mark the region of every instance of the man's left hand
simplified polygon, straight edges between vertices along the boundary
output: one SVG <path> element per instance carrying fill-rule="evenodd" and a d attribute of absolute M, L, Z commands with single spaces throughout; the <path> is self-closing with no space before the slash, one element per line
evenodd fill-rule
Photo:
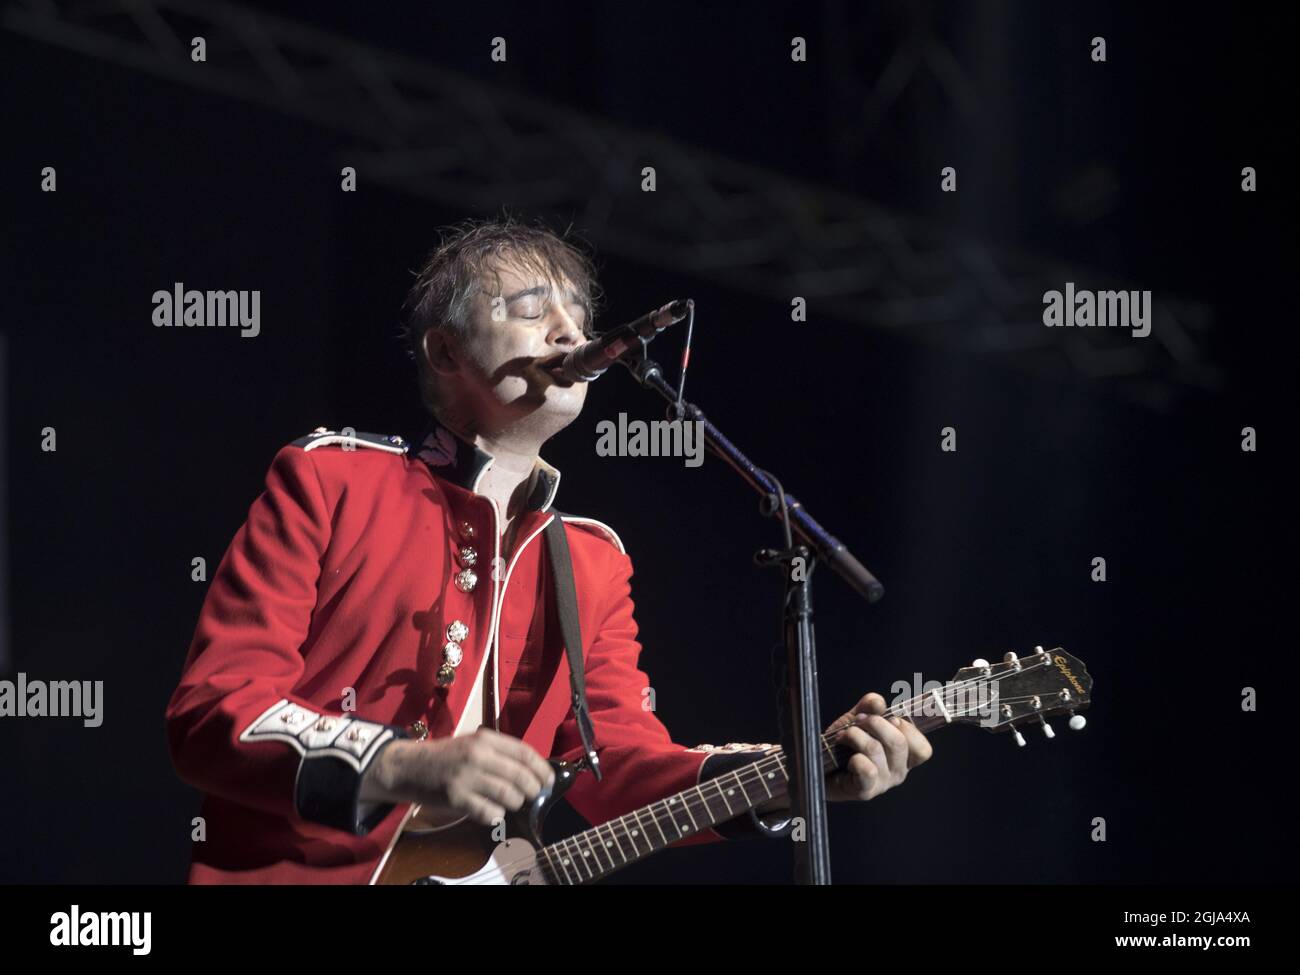
<path fill-rule="evenodd" d="M 927 761 L 932 756 L 932 748 L 925 736 L 911 722 L 895 717 L 882 717 L 887 708 L 884 698 L 875 692 L 866 695 L 849 711 L 828 726 L 826 734 L 837 733 L 834 742 L 847 742 L 854 752 L 847 765 L 829 776 L 826 781 L 827 801 L 868 801 L 902 783 L 910 769 Z M 784 794 L 757 806 L 760 814 L 778 814 L 790 808 L 789 795 Z"/>
<path fill-rule="evenodd" d="M 837 733 L 832 742 L 849 745 L 855 751 L 847 765 L 827 778 L 827 797 L 829 801 L 867 801 L 904 782 L 909 770 L 929 760 L 933 750 L 923 733 L 909 721 L 896 717 L 884 717 L 886 702 L 882 695 L 873 692 L 866 695 L 849 711 L 833 722 L 826 730 L 827 734 Z"/>

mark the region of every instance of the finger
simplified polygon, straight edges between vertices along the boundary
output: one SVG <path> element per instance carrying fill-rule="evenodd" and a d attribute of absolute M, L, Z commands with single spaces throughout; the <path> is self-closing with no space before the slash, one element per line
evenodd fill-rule
<path fill-rule="evenodd" d="M 463 807 L 474 822 L 486 827 L 491 827 L 505 818 L 506 810 L 499 805 L 475 795 L 468 795 L 465 800 Z"/>
<path fill-rule="evenodd" d="M 881 714 L 887 709 L 885 700 L 879 693 L 871 692 L 862 697 L 848 712 L 850 716 L 858 714 Z"/>
<path fill-rule="evenodd" d="M 510 743 L 517 740 L 493 732 L 489 735 L 476 732 L 470 745 L 470 759 L 472 766 L 511 781 L 530 798 L 536 796 L 542 789 L 545 779 L 537 774 L 527 763 L 520 760 L 521 753 Z"/>
<path fill-rule="evenodd" d="M 847 766 L 850 777 L 853 798 L 863 800 L 873 798 L 877 793 L 877 789 L 880 779 L 880 767 L 865 754 L 859 753 L 852 756 Z"/>
<path fill-rule="evenodd" d="M 531 746 L 520 739 L 493 731 L 489 741 L 496 749 L 527 767 L 538 780 L 540 787 L 554 785 L 554 770 L 547 760 Z"/>
<path fill-rule="evenodd" d="M 905 721 L 901 723 L 900 729 L 907 739 L 909 768 L 919 765 L 929 760 L 933 753 L 933 749 L 925 735 L 911 722 Z"/>
<path fill-rule="evenodd" d="M 834 735 L 846 728 L 854 724 L 856 715 L 851 712 L 847 712 L 834 721 L 825 729 L 824 733 L 828 735 Z"/>
<path fill-rule="evenodd" d="M 457 812 L 464 812 L 475 822 L 485 826 L 492 826 L 496 821 L 504 819 L 506 811 L 502 806 L 481 796 L 471 787 L 457 783 L 447 789 L 445 795 L 431 795 L 429 801 L 423 804 L 431 808 L 450 808 Z"/>
<path fill-rule="evenodd" d="M 884 699 L 880 694 L 872 692 L 865 695 L 847 712 L 835 720 L 826 730 L 825 734 L 833 734 L 847 727 L 852 726 L 859 721 L 858 715 L 884 713 L 886 706 Z"/>
<path fill-rule="evenodd" d="M 487 754 L 475 763 L 475 769 L 484 774 L 508 783 L 521 794 L 521 798 L 531 799 L 539 795 L 543 787 L 543 783 L 529 767 L 507 754 L 496 752 Z"/>
<path fill-rule="evenodd" d="M 843 739 L 850 743 L 854 750 L 868 759 L 873 767 L 879 772 L 885 771 L 889 768 L 888 757 L 881 742 L 861 728 L 855 727 L 846 730 L 843 734 Z M 856 755 L 850 759 L 848 767 L 852 768 Z"/>
<path fill-rule="evenodd" d="M 480 770 L 467 784 L 468 788 L 479 797 L 510 810 L 517 811 L 522 807 L 529 797 L 513 782 L 505 778 Z"/>
<path fill-rule="evenodd" d="M 878 693 L 872 692 L 864 696 L 855 710 L 860 713 L 883 714 L 887 709 L 886 701 L 883 696 Z"/>
<path fill-rule="evenodd" d="M 886 752 L 889 769 L 897 776 L 905 776 L 908 769 L 909 745 L 904 733 L 882 716 L 872 715 L 867 718 L 864 728 L 869 734 L 881 742 Z"/>

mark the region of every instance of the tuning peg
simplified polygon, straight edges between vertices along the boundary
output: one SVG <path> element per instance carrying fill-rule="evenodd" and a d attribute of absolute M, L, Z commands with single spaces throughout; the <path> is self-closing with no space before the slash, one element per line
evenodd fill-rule
<path fill-rule="evenodd" d="M 1045 651 L 1043 645 L 1036 645 L 1034 649 L 1036 654 L 1041 655 L 1045 655 Z"/>
<path fill-rule="evenodd" d="M 1046 720 L 1040 717 L 1040 721 L 1045 738 L 1051 739 L 1055 737 L 1054 731 L 1046 721 Z"/>
<path fill-rule="evenodd" d="M 1075 714 L 1068 720 L 1068 726 L 1071 730 L 1076 731 L 1082 730 L 1086 725 L 1086 718 L 1081 715 Z"/>
<path fill-rule="evenodd" d="M 979 668 L 988 668 L 990 665 L 988 661 L 982 658 L 977 658 L 972 663 L 972 667 Z"/>
<path fill-rule="evenodd" d="M 1026 743 L 1025 739 L 1018 729 L 1013 726 L 1011 729 L 1014 739 L 1019 747 L 1024 747 Z"/>
<path fill-rule="evenodd" d="M 1014 652 L 1009 652 L 1005 654 L 1003 659 L 1005 663 L 1012 665 L 1012 670 L 1018 672 L 1022 669 L 1017 656 Z"/>

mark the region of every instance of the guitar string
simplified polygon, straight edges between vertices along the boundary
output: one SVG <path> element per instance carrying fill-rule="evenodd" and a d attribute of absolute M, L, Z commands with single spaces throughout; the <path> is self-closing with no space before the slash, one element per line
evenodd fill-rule
<path fill-rule="evenodd" d="M 1033 661 L 1026 664 L 1023 660 L 1010 661 L 988 666 L 989 673 L 943 685 L 942 698 L 953 698 L 953 705 L 959 691 L 984 683 L 1000 681 L 1014 674 L 1022 674 L 1042 666 L 1047 666 L 1050 662 L 1046 654 L 1035 654 Z M 592 838 L 609 850 L 609 841 L 602 841 L 599 831 L 603 828 L 617 841 L 617 833 L 614 827 L 614 823 L 622 823 L 628 816 L 638 814 L 640 809 L 607 823 L 598 825 L 573 837 L 569 837 L 535 851 L 533 857 L 535 861 L 544 855 L 547 859 L 547 865 L 553 874 L 558 874 L 555 864 L 550 862 L 551 852 L 546 852 L 558 848 L 556 852 L 567 853 L 575 863 L 583 862 L 574 859 L 573 850 L 581 851 L 580 838 L 590 833 L 592 837 L 587 840 L 588 854 L 592 851 Z M 744 794 L 745 783 L 740 777 L 742 773 L 758 774 L 758 784 L 762 785 L 766 773 L 772 772 L 770 768 L 759 768 L 775 760 L 782 773 L 786 773 L 784 762 L 785 756 L 779 745 L 765 753 L 765 757 L 748 766 L 743 767 L 729 774 L 735 776 Z M 685 836 L 673 816 L 673 810 L 669 808 L 669 799 L 679 798 L 676 796 L 663 799 L 643 807 L 668 846 L 677 840 L 668 840 L 663 832 L 662 815 L 654 810 L 662 804 L 670 824 L 678 831 L 678 840 Z M 684 797 L 680 800 L 694 824 L 692 799 L 698 801 L 700 812 L 709 814 L 707 818 L 712 818 L 712 811 L 708 800 L 702 791 L 702 785 L 690 790 L 684 790 Z M 884 716 L 905 716 L 910 719 L 915 717 L 909 709 L 911 705 L 924 700 L 933 699 L 938 688 L 898 703 L 885 711 Z M 622 828 L 633 849 L 634 856 L 631 860 L 623 854 L 621 844 L 619 844 L 620 855 L 624 861 L 622 865 L 614 863 L 612 854 L 607 852 L 611 865 L 608 870 L 618 869 L 655 851 L 653 841 L 649 841 L 651 848 L 643 854 L 639 851 L 625 824 Z M 510 867 L 517 863 L 526 863 L 529 857 L 525 856 L 518 860 L 509 862 L 485 874 L 477 875 L 473 881 L 466 879 L 460 882 L 471 883 L 490 883 L 496 876 L 505 874 L 503 867 Z M 820 735 L 820 743 L 829 751 L 835 743 L 834 737 L 841 729 L 836 732 Z M 1004 703 L 1032 700 L 1038 695 L 1031 695 L 1020 698 L 998 698 Z M 959 711 L 949 717 L 962 717 L 975 712 L 978 708 L 967 711 Z M 607 873 L 607 868 L 602 865 L 598 856 L 596 862 L 601 874 Z M 637 829 L 643 831 L 644 827 L 640 820 L 640 816 L 636 815 Z M 1003 668 L 1007 672 L 994 676 L 994 669 Z M 717 787 L 717 779 L 726 778 L 725 774 L 712 781 Z M 579 870 L 579 881 L 583 879 Z M 559 866 L 565 866 L 563 860 Z M 586 879 L 594 879 L 594 875 Z M 589 875 L 592 870 L 588 867 Z"/>
<path fill-rule="evenodd" d="M 551 885 L 580 885 L 596 880 L 641 860 L 690 836 L 690 831 L 681 827 L 677 820 L 669 816 L 669 826 L 679 831 L 675 838 L 665 833 L 661 814 L 647 813 L 663 836 L 661 841 L 654 840 L 650 829 L 642 827 L 644 838 L 639 842 L 632 838 L 637 831 L 629 831 L 626 825 L 622 825 L 623 841 L 619 842 L 614 823 L 604 824 L 600 829 L 608 834 L 608 840 L 598 831 L 593 830 L 591 836 L 572 837 L 516 859 L 501 861 L 491 870 L 469 878 L 451 878 L 446 881 L 453 884 L 496 884 L 526 868 L 545 869 Z M 705 826 L 696 828 L 697 834 L 718 825 L 709 817 Z M 702 813 L 707 804 L 697 799 L 697 813 Z M 719 823 L 735 816 L 718 816 Z M 630 856 L 624 849 L 624 842 L 631 848 Z"/>
<path fill-rule="evenodd" d="M 582 852 L 582 838 L 586 836 L 587 854 L 602 846 L 608 851 L 610 849 L 609 842 L 601 837 L 600 830 L 604 829 L 618 842 L 614 824 L 622 824 L 622 829 L 634 851 L 634 857 L 630 859 L 622 852 L 621 843 L 619 850 L 624 862 L 620 864 L 614 862 L 612 853 L 607 852 L 611 866 L 606 867 L 597 855 L 595 862 L 601 874 L 620 868 L 655 851 L 652 840 L 648 840 L 651 848 L 644 853 L 640 850 L 623 821 L 634 812 L 624 816 L 547 846 L 536 852 L 536 856 L 546 855 L 547 865 L 558 877 L 559 869 L 566 865 L 563 860 L 557 865 L 550 860 L 552 854 L 566 854 L 575 865 L 574 870 L 578 875 L 579 881 L 595 878 L 591 868 L 587 866 L 587 871 L 592 877 L 583 878 L 576 865 L 585 865 L 586 855 L 580 861 L 576 855 Z M 648 805 L 644 810 L 659 831 L 666 846 L 685 837 L 669 801 L 679 797 L 673 796 Z M 779 745 L 765 754 L 764 758 L 756 760 L 753 764 L 720 776 L 710 781 L 716 786 L 729 775 L 734 776 L 744 793 L 746 782 L 741 778 L 742 774 L 757 775 L 757 784 L 762 786 L 765 773 L 772 772 L 771 763 L 774 759 L 778 767 L 785 773 L 785 756 Z M 709 798 L 702 792 L 703 785 L 690 790 L 684 790 L 684 796 L 680 794 L 682 804 L 694 823 L 693 811 L 697 811 L 708 814 L 708 818 L 713 818 Z M 886 711 L 886 715 L 891 714 L 905 714 L 904 707 L 932 695 L 923 695 L 917 698 L 910 699 Z M 488 883 L 499 874 L 504 874 L 504 869 L 500 868 L 479 876 L 473 883 Z M 669 824 L 679 833 L 675 839 L 669 840 L 663 832 L 663 820 L 666 814 Z M 820 743 L 829 751 L 835 743 L 834 737 L 839 731 L 829 734 L 822 734 Z M 1035 694 L 1016 698 L 1002 698 L 1003 703 L 1034 700 Z M 978 707 L 965 711 L 958 708 L 954 717 L 963 717 L 977 711 Z M 650 835 L 641 822 L 640 816 L 636 815 L 637 830 L 645 832 L 647 839 Z M 507 862 L 504 866 L 512 866 L 516 863 L 526 862 L 527 856 L 520 860 Z M 962 683 L 968 684 L 977 683 L 983 677 Z M 949 696 L 952 688 L 958 686 L 955 682 L 944 695 Z M 566 870 L 564 880 L 571 882 Z M 750 781 L 749 785 L 752 789 L 756 782 Z M 662 811 L 656 811 L 656 807 L 662 807 Z M 907 717 L 915 717 L 908 712 Z M 723 797 L 719 788 L 719 797 Z"/>
<path fill-rule="evenodd" d="M 663 834 L 663 814 L 654 810 L 656 806 L 664 806 L 663 813 L 666 813 L 670 824 L 678 831 L 680 840 L 682 831 L 673 815 L 673 810 L 668 808 L 669 800 L 676 797 L 669 797 L 645 807 L 647 814 L 661 834 L 661 838 L 668 844 L 677 840 L 668 840 Z M 593 833 L 596 840 L 600 841 L 599 830 L 604 827 L 617 839 L 613 824 L 621 822 L 629 813 L 617 820 L 613 820 L 606 824 L 602 824 L 552 845 L 561 847 L 564 852 L 571 852 L 568 847 L 580 850 L 581 844 L 579 838 L 589 833 Z M 960 691 L 982 683 L 988 683 L 992 681 L 992 676 L 980 675 L 960 682 L 952 682 L 944 687 L 943 696 L 951 699 L 947 702 L 957 708 L 956 699 Z M 901 702 L 885 711 L 885 716 L 905 716 L 909 718 L 916 718 L 909 708 L 918 702 L 931 700 L 935 692 L 932 691 Z M 693 813 L 696 807 L 692 806 L 692 799 L 696 800 L 705 812 L 709 812 L 708 801 L 699 790 L 701 786 L 694 790 L 685 790 L 688 796 L 682 800 L 688 814 L 694 823 Z M 1014 673 L 1021 673 L 1046 665 L 1046 661 L 1040 659 L 1026 665 L 1022 665 L 1018 671 L 1015 664 L 1010 662 L 995 666 L 1004 667 Z M 829 748 L 833 743 L 825 733 L 821 737 L 821 744 Z M 767 756 L 783 754 L 779 745 L 767 752 Z M 978 709 L 977 707 L 968 712 L 962 712 L 959 707 L 956 717 L 962 717 Z M 638 815 L 636 821 L 636 829 L 641 830 L 645 829 Z M 999 675 L 995 680 L 1001 681 L 1007 675 Z M 627 826 L 622 825 L 623 833 L 628 834 Z M 762 784 L 763 776 L 760 772 L 758 784 Z M 743 791 L 744 782 L 737 779 Z M 632 848 L 636 851 L 636 843 L 631 841 Z M 604 841 L 604 845 L 608 848 L 608 842 Z M 1032 699 L 1027 696 L 1024 700 Z M 590 840 L 587 841 L 590 849 Z M 994 669 L 991 665 L 990 672 Z M 625 863 L 628 862 L 625 856 Z M 934 715 L 925 715 L 929 717 Z"/>
<path fill-rule="evenodd" d="M 579 839 L 589 833 L 593 834 L 598 846 L 604 846 L 608 851 L 608 843 L 599 836 L 599 829 L 609 830 L 611 836 L 616 836 L 613 826 L 634 813 L 630 813 L 617 819 L 564 839 L 535 851 L 531 859 L 538 862 L 542 856 L 546 856 L 546 865 L 562 884 L 574 885 L 566 869 L 561 877 L 560 869 L 567 865 L 562 861 L 558 864 L 551 861 L 551 855 L 558 853 L 566 854 L 574 865 L 573 870 L 581 883 L 635 862 L 656 851 L 653 840 L 649 840 L 650 834 L 636 817 L 638 828 L 646 835 L 650 848 L 643 852 L 633 840 L 628 839 L 635 855 L 630 859 L 620 852 L 624 859 L 622 864 L 615 863 L 612 854 L 607 852 L 611 864 L 608 868 L 596 857 L 595 862 L 598 869 L 595 873 L 589 865 L 585 870 L 590 876 L 583 878 L 579 865 L 585 866 L 586 856 L 579 860 L 573 851 L 581 852 L 582 846 Z M 714 783 L 730 775 L 736 777 L 744 792 L 744 781 L 740 779 L 742 773 L 757 774 L 760 785 L 765 773 L 773 771 L 772 764 L 775 763 L 782 773 L 786 773 L 784 752 L 777 750 L 771 751 L 750 765 L 718 777 Z M 497 876 L 506 874 L 506 869 L 529 862 L 530 856 L 525 855 L 517 859 L 505 862 L 492 871 L 469 878 L 454 878 L 454 883 L 488 884 L 493 882 Z M 698 811 L 711 813 L 708 800 L 702 792 L 700 787 L 685 791 L 686 795 L 681 801 L 685 805 Z M 653 811 L 656 806 L 666 806 L 669 799 L 678 797 L 667 797 L 644 808 L 662 834 L 662 814 Z M 669 809 L 665 808 L 670 825 L 678 831 L 679 836 L 669 841 L 664 837 L 667 846 L 686 837 Z M 823 734 L 820 743 L 829 749 L 834 743 L 833 737 Z M 1003 699 L 1013 702 L 1032 700 L 1034 695 L 1018 698 Z M 589 855 L 594 849 L 592 839 L 587 839 L 587 848 Z M 976 711 L 958 711 L 956 717 L 963 717 Z M 699 804 L 695 807 L 691 807 L 692 798 Z M 756 783 L 750 782 L 751 789 Z"/>
<path fill-rule="evenodd" d="M 619 843 L 619 855 L 623 857 L 623 863 L 616 862 L 608 841 L 600 834 L 603 829 L 618 842 L 614 826 L 633 814 L 621 817 L 550 845 L 537 852 L 545 857 L 545 865 L 563 882 L 574 883 L 567 867 L 572 862 L 572 871 L 581 883 L 622 867 L 657 851 L 652 836 L 636 816 L 637 829 L 645 833 L 650 850 L 642 851 L 637 843 L 628 837 L 635 856 L 628 858 Z M 729 776 L 734 777 L 748 800 L 748 790 L 764 785 L 763 780 L 771 774 L 774 763 L 788 779 L 785 756 L 779 746 L 764 757 L 747 766 L 719 776 L 710 781 L 730 811 L 730 805 L 722 794 L 720 786 Z M 679 797 L 670 797 L 643 808 L 661 834 L 664 847 L 687 837 L 669 801 Z M 709 827 L 714 826 L 711 803 L 717 802 L 699 787 L 685 791 L 681 799 L 698 833 L 699 829 L 692 812 L 702 812 L 710 820 Z M 597 856 L 593 857 L 597 872 L 587 865 L 589 857 L 602 847 L 607 850 L 608 866 Z M 679 833 L 670 840 L 663 833 L 663 818 Z M 834 734 L 821 736 L 821 744 L 829 752 L 834 745 Z M 482 875 L 482 882 L 491 882 L 495 871 Z M 1033 696 L 1005 699 L 1014 702 L 1033 700 Z M 961 717 L 974 712 L 957 709 L 956 716 Z M 556 855 L 567 858 L 557 863 L 551 858 Z M 590 876 L 583 878 L 583 867 Z M 626 825 L 622 825 L 624 835 L 628 833 Z M 718 821 L 735 818 L 727 815 Z"/>
<path fill-rule="evenodd" d="M 496 869 L 473 877 L 452 881 L 458 884 L 490 884 L 532 861 L 540 866 L 544 864 L 559 885 L 577 885 L 614 871 L 635 862 L 687 836 L 669 810 L 667 816 L 670 826 L 680 834 L 670 840 L 664 833 L 662 814 L 654 811 L 654 807 L 666 804 L 668 799 L 651 804 L 645 812 L 662 835 L 663 845 L 657 845 L 637 814 L 632 813 L 542 848 L 530 856 L 526 854 L 517 859 L 499 864 Z M 733 775 L 741 785 L 742 793 L 757 788 L 765 777 L 764 772 L 773 772 L 773 765 L 786 775 L 785 757 L 781 752 L 767 754 L 752 764 L 709 781 L 718 788 L 719 781 Z M 631 858 L 622 852 L 622 844 L 617 844 L 622 863 L 617 863 L 607 840 L 599 835 L 603 828 L 618 842 L 614 824 L 619 823 L 634 815 L 638 830 L 646 837 L 639 845 L 624 824 L 622 830 L 633 852 Z M 687 790 L 688 795 L 680 800 L 688 809 L 688 816 L 694 819 L 692 812 L 711 813 L 707 798 L 698 789 Z M 596 870 L 586 864 L 586 856 L 581 855 L 582 846 L 578 838 L 594 833 L 595 843 L 589 838 L 586 843 L 588 855 L 594 855 L 595 849 L 605 848 L 609 864 L 603 864 L 599 856 L 595 856 Z M 744 782 L 742 775 L 756 776 L 756 781 Z M 822 745 L 828 745 L 827 737 L 822 735 Z M 553 857 L 563 858 L 557 862 Z"/>
<path fill-rule="evenodd" d="M 505 876 L 510 868 L 527 863 L 530 859 L 539 864 L 542 857 L 546 857 L 546 865 L 559 880 L 559 868 L 567 865 L 561 862 L 558 866 L 550 861 L 551 853 L 546 852 L 560 848 L 555 852 L 562 852 L 568 855 L 580 883 L 608 873 L 641 859 L 658 850 L 637 817 L 638 827 L 646 836 L 651 849 L 641 852 L 636 843 L 629 841 L 635 855 L 629 858 L 619 852 L 625 861 L 621 864 L 614 863 L 612 852 L 607 852 L 610 862 L 609 868 L 602 864 L 599 857 L 594 858 L 597 869 L 594 873 L 590 866 L 586 867 L 589 877 L 583 878 L 577 865 L 586 861 L 585 855 L 581 861 L 574 856 L 573 850 L 581 851 L 579 838 L 591 833 L 599 846 L 609 850 L 608 843 L 600 837 L 599 830 L 606 829 L 613 836 L 617 836 L 612 825 L 634 814 L 630 813 L 624 816 L 541 848 L 532 854 L 498 864 L 496 869 L 483 874 L 477 874 L 470 878 L 452 878 L 452 884 L 492 884 L 498 876 Z M 744 793 L 746 783 L 739 777 L 744 773 L 758 775 L 758 783 L 750 783 L 751 787 L 761 783 L 767 772 L 775 771 L 770 766 L 774 763 L 782 773 L 786 773 L 784 752 L 778 746 L 777 750 L 767 752 L 764 757 L 747 766 L 717 778 L 722 779 L 730 775 L 736 777 Z M 709 801 L 703 793 L 702 785 L 690 790 L 684 790 L 685 796 L 679 800 L 691 811 L 711 814 Z M 662 834 L 662 816 L 654 811 L 654 807 L 667 804 L 668 799 L 682 797 L 682 793 L 677 796 L 668 797 L 644 807 Z M 664 808 L 669 822 L 679 833 L 679 837 L 668 841 L 668 845 L 686 837 L 672 815 L 671 809 Z M 835 743 L 834 738 L 838 731 L 830 735 L 824 734 L 820 736 L 821 744 L 829 750 Z M 886 715 L 901 710 L 902 704 L 908 704 L 931 695 L 921 695 L 886 711 Z M 1037 695 L 1028 695 L 1023 697 L 1000 699 L 1005 703 L 1031 700 Z M 953 716 L 962 717 L 978 712 L 976 708 L 968 711 L 959 711 Z M 574 885 L 568 878 L 566 869 L 561 884 Z M 593 844 L 591 838 L 587 842 L 588 854 L 593 853 Z M 692 799 L 696 800 L 698 807 L 691 807 Z M 716 783 L 717 779 L 709 781 Z M 717 823 L 711 823 L 709 828 Z"/>
<path fill-rule="evenodd" d="M 572 837 L 559 841 L 549 847 L 559 847 L 557 852 L 568 854 L 575 863 L 585 863 L 585 857 L 579 861 L 575 852 L 582 853 L 582 838 L 586 837 L 588 851 L 601 846 L 610 850 L 609 841 L 601 837 L 600 830 L 604 828 L 617 843 L 618 834 L 615 830 L 615 824 L 619 824 L 623 833 L 627 836 L 637 858 L 643 856 L 637 848 L 637 843 L 631 838 L 636 833 L 630 833 L 627 826 L 623 821 L 634 813 L 630 813 L 604 824 L 600 824 Z M 678 796 L 672 796 L 643 807 L 666 845 L 681 839 L 684 835 L 671 807 Z M 748 785 L 752 790 L 756 785 L 763 786 L 766 774 L 773 770 L 769 767 L 759 768 L 759 763 L 767 761 L 774 757 L 780 758 L 781 771 L 785 773 L 784 764 L 785 757 L 780 746 L 776 746 L 752 765 L 743 767 L 730 774 L 735 776 L 743 794 L 747 783 L 739 777 L 742 772 L 757 775 L 757 781 L 750 781 Z M 702 785 L 690 790 L 684 790 L 685 795 L 681 799 L 682 805 L 696 827 L 694 816 L 695 811 L 708 814 L 707 818 L 712 819 L 712 811 L 709 805 L 710 799 L 702 792 Z M 969 686 L 988 679 L 981 677 L 962 682 L 954 682 L 944 691 L 944 696 L 952 699 L 948 702 L 958 709 L 955 717 L 963 717 L 978 710 L 978 705 L 967 711 L 962 711 L 956 704 L 956 692 L 963 686 Z M 918 697 L 909 699 L 887 710 L 884 714 L 896 716 L 902 714 L 912 718 L 916 716 L 905 709 L 921 700 L 930 698 L 932 694 L 925 694 Z M 675 839 L 669 840 L 662 830 L 664 817 L 679 834 Z M 834 735 L 839 734 L 838 730 L 830 735 L 822 734 L 820 744 L 828 750 L 835 744 Z M 644 831 L 649 838 L 649 833 L 641 822 L 640 816 L 636 815 L 636 831 Z M 614 863 L 612 853 L 607 853 L 611 862 L 611 868 L 616 869 L 621 865 Z M 716 789 L 718 782 L 726 778 L 726 773 L 712 780 Z M 624 858 L 624 865 L 630 861 L 623 852 L 619 843 L 620 856 Z M 1036 663 L 1022 668 L 1022 672 L 1040 665 Z M 731 807 L 718 788 L 720 798 Z M 1033 696 L 1027 696 L 1022 700 L 1031 700 Z M 607 868 L 601 865 L 602 872 Z M 555 865 L 550 864 L 554 870 Z"/>

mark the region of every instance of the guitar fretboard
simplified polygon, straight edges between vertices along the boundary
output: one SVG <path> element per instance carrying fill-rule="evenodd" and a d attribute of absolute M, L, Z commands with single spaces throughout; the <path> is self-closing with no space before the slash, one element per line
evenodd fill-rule
<path fill-rule="evenodd" d="M 738 816 L 767 801 L 789 793 L 790 776 L 783 748 L 774 748 L 754 762 L 538 850 L 538 863 L 550 884 L 575 885 L 597 880 L 668 846 Z M 841 745 L 834 744 L 834 735 L 822 735 L 820 740 L 823 771 L 836 771 L 851 752 Z M 905 707 L 897 707 L 886 713 L 911 719 L 923 733 L 946 723 L 945 718 L 918 714 L 914 718 Z"/>
<path fill-rule="evenodd" d="M 536 864 L 550 884 L 571 885 L 592 882 L 664 848 L 738 816 L 789 791 L 790 777 L 786 754 L 780 747 L 770 749 L 755 761 L 537 851 Z M 1076 710 L 1087 705 L 1093 683 L 1082 663 L 1059 648 L 1049 652 L 1038 646 L 1034 655 L 1020 658 L 1008 653 L 1003 663 L 990 665 L 984 660 L 960 671 L 954 680 L 888 708 L 883 716 L 906 719 L 924 733 L 956 723 L 977 723 L 989 731 L 1016 727 L 1016 722 L 1043 721 L 1044 733 L 1052 736 L 1044 718 L 1061 713 L 1071 714 L 1070 728 L 1083 728 L 1083 719 L 1074 717 Z M 821 763 L 826 774 L 842 767 L 854 754 L 850 746 L 836 742 L 838 731 L 820 736 Z"/>

